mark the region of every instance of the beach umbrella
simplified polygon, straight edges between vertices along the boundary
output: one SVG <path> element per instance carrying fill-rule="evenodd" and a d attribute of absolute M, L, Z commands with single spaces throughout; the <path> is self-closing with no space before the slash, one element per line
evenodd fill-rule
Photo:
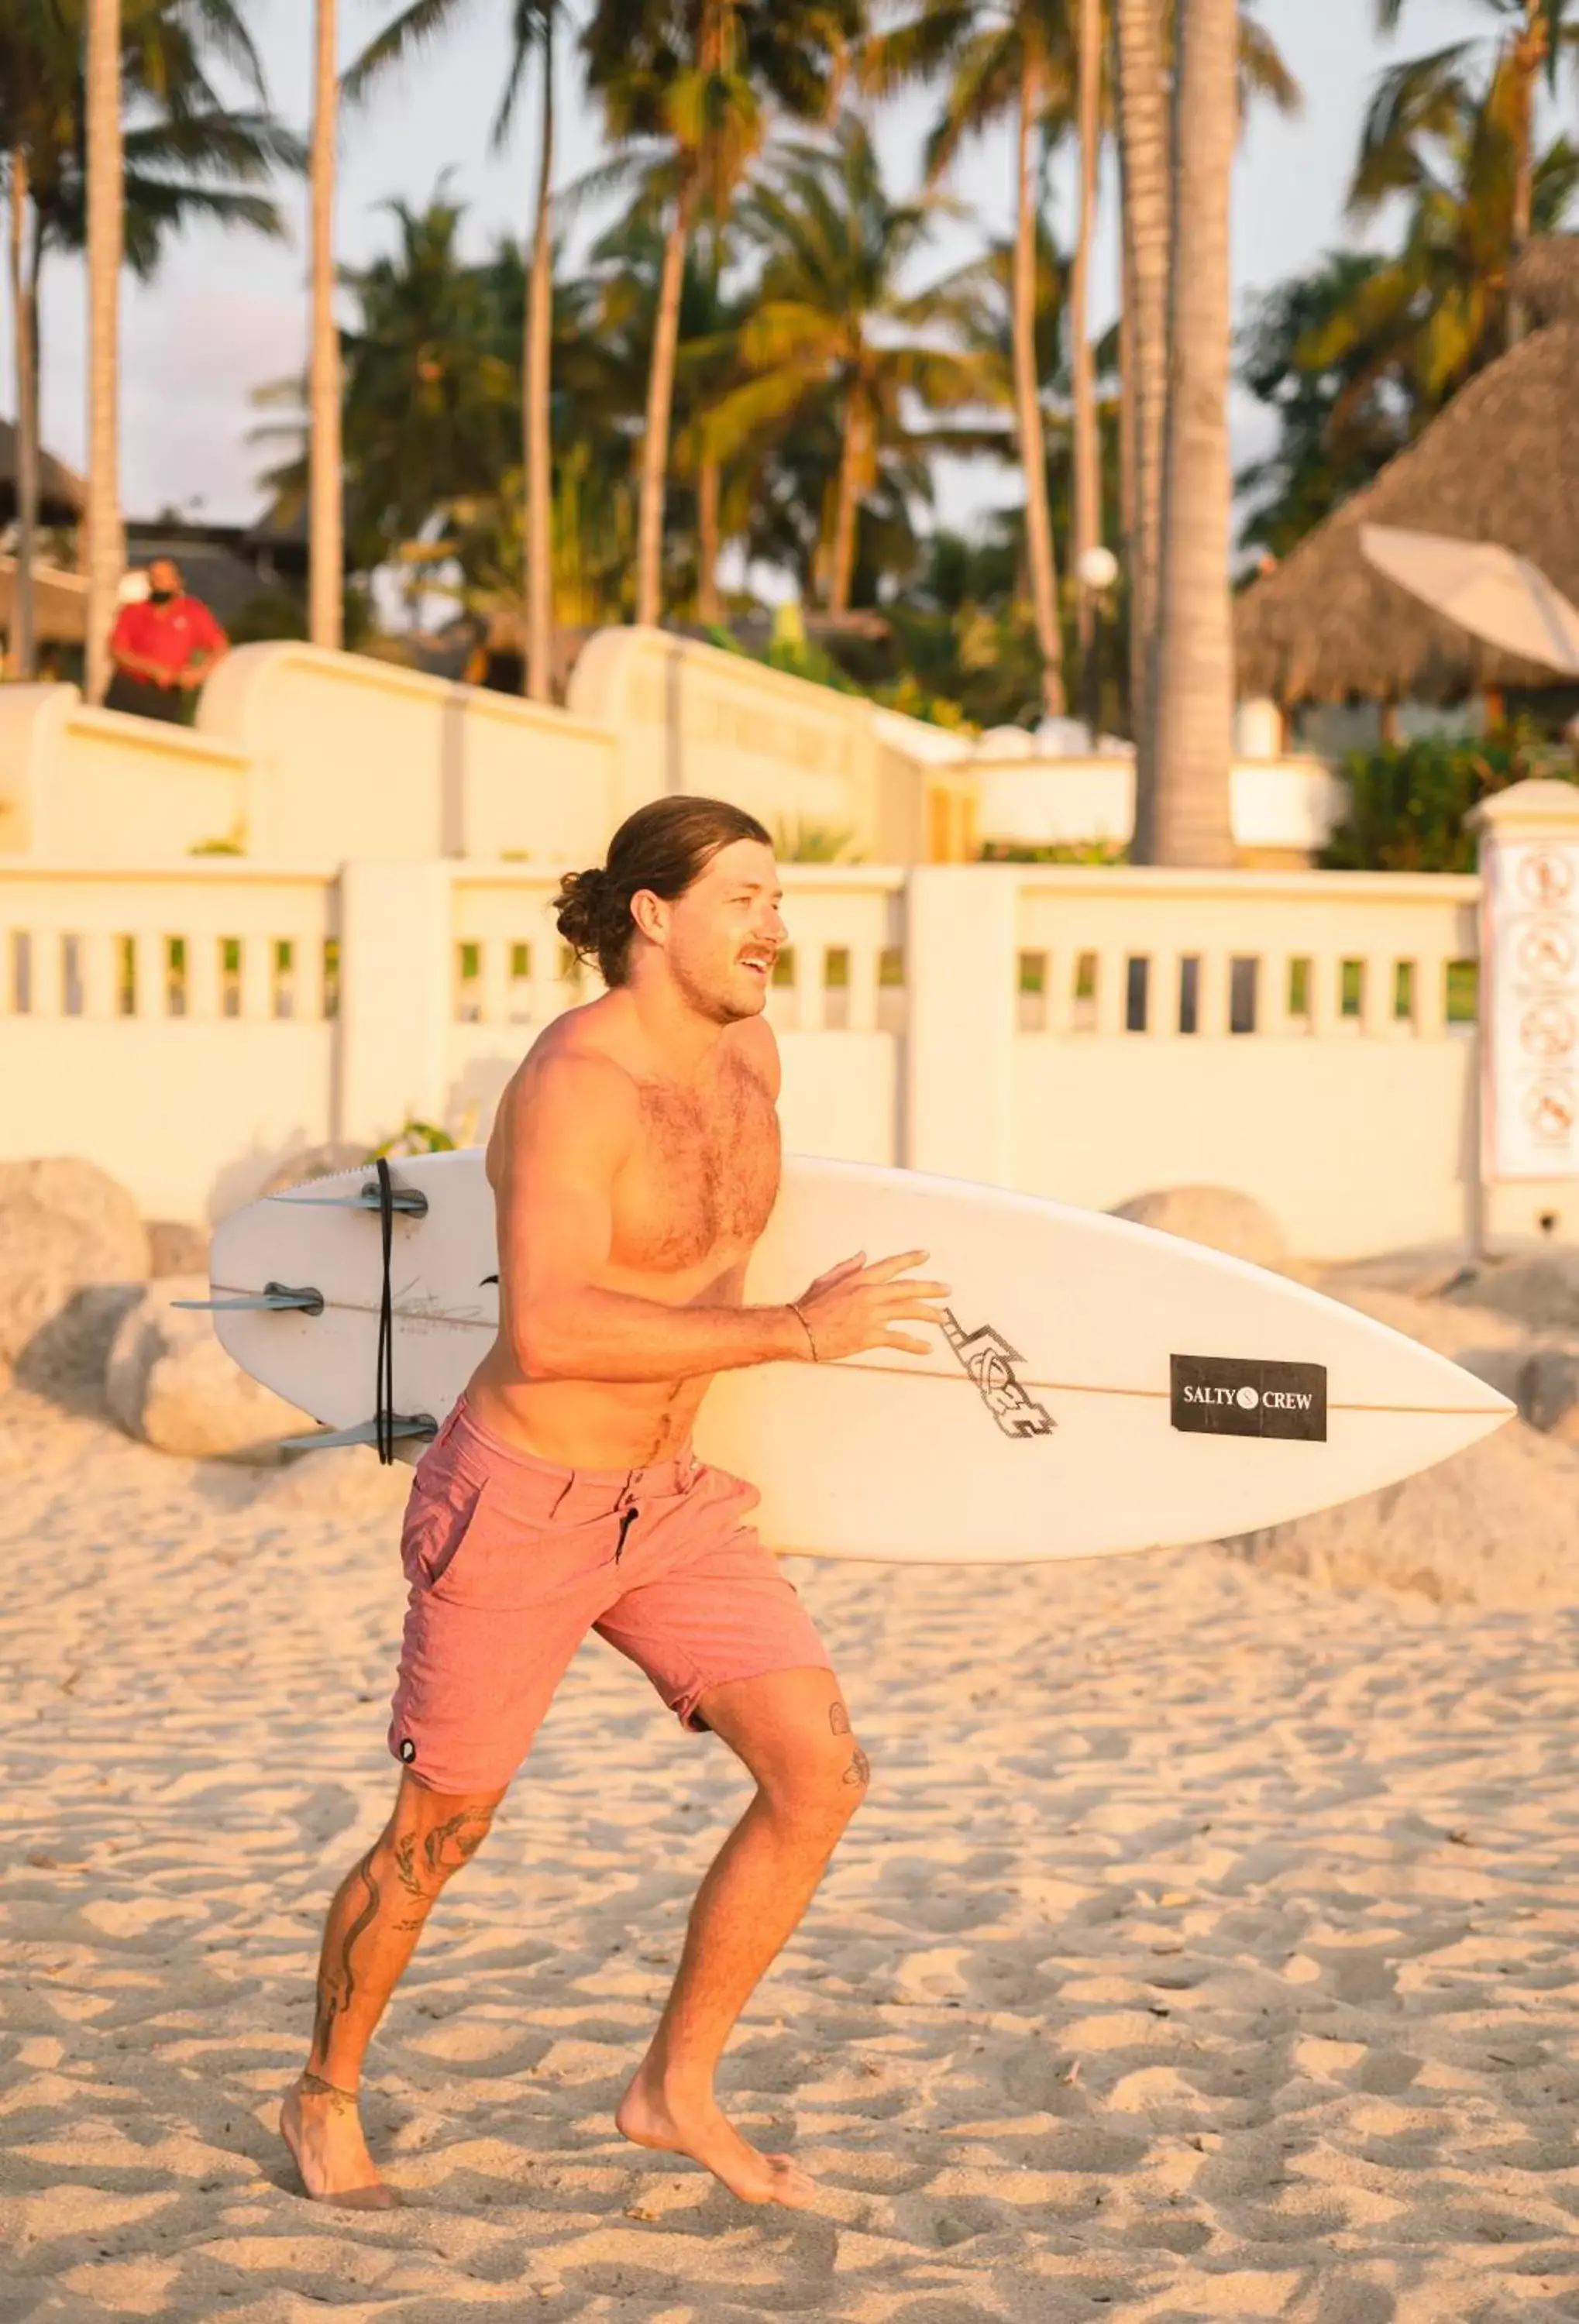
<path fill-rule="evenodd" d="M 1579 676 L 1579 612 L 1530 560 L 1496 544 L 1365 523 L 1360 536 L 1362 555 L 1374 568 L 1478 638 L 1569 676 Z"/>

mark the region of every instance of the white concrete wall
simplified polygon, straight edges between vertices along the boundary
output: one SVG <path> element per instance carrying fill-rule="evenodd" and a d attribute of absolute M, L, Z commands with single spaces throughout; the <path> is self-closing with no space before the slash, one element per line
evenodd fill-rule
<path fill-rule="evenodd" d="M 974 844 L 968 813 L 934 814 L 932 793 L 947 801 L 974 788 L 956 769 L 929 770 L 906 742 L 930 743 L 931 729 L 736 656 L 655 631 L 621 629 L 593 639 L 577 667 L 568 710 L 430 678 L 385 662 L 284 641 L 239 648 L 222 662 L 200 695 L 196 732 L 85 709 L 73 687 L 8 687 L 0 692 L 0 852 L 49 860 L 154 864 L 226 838 L 272 864 L 365 857 L 585 862 L 599 856 L 614 825 L 637 805 L 670 791 L 714 794 L 743 804 L 787 842 L 837 833 L 853 858 L 957 854 Z"/>
<path fill-rule="evenodd" d="M 198 849 L 245 845 L 252 772 L 246 754 L 222 741 L 175 726 L 87 706 L 73 686 L 41 685 L 0 687 L 0 858 L 8 853 L 107 864 L 162 863 Z"/>
<path fill-rule="evenodd" d="M 988 1180 L 1103 1208 L 1153 1185 L 1211 1179 L 1260 1194 L 1305 1254 L 1338 1256 L 1464 1234 L 1475 1214 L 1475 1028 L 1446 1021 L 1447 968 L 1476 958 L 1474 879 L 999 867 L 803 868 L 785 875 L 794 956 L 769 1006 L 785 1050 L 785 1133 L 793 1147 Z M 557 876 L 546 867 L 361 860 L 334 870 L 196 860 L 141 872 L 16 863 L 0 870 L 0 1155 L 82 1151 L 126 1181 L 152 1215 L 214 1215 L 249 1195 L 284 1151 L 332 1134 L 374 1141 L 411 1116 L 441 1121 L 465 1139 L 485 1135 L 502 1084 L 542 1023 L 596 987 L 568 976 L 548 911 Z M 1492 1228 L 1525 1231 L 1548 1206 L 1579 1239 L 1565 1187 L 1498 1189 Z M 1194 988 L 1195 1030 L 1181 1029 L 1180 994 Z M 1131 1001 L 1146 963 L 1144 1021 Z"/>
<path fill-rule="evenodd" d="M 616 749 L 609 733 L 555 708 L 432 678 L 362 656 L 332 653 L 296 641 L 239 648 L 222 662 L 200 696 L 199 728 L 245 754 L 259 771 L 248 849 L 273 862 L 517 854 L 549 862 L 592 861 L 613 825 Z"/>
<path fill-rule="evenodd" d="M 1086 757 L 978 756 L 970 762 L 978 788 L 977 823 L 982 840 L 1012 844 L 1075 846 L 1096 842 L 1115 847 L 1127 845 L 1133 830 L 1133 762 L 1128 753 Z M 1279 759 L 1241 759 L 1232 770 L 1231 816 L 1234 844 L 1247 857 L 1310 857 L 1325 844 L 1347 804 L 1344 785 L 1319 759 L 1297 755 Z"/>

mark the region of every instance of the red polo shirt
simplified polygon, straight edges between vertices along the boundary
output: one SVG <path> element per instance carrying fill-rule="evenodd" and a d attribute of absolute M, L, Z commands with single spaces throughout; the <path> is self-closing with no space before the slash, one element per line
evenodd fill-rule
<path fill-rule="evenodd" d="M 129 655 L 154 663 L 172 678 L 183 670 L 195 654 L 222 649 L 226 643 L 226 633 L 204 604 L 184 593 L 160 605 L 149 600 L 125 604 L 119 612 L 111 637 L 111 654 L 117 661 Z"/>

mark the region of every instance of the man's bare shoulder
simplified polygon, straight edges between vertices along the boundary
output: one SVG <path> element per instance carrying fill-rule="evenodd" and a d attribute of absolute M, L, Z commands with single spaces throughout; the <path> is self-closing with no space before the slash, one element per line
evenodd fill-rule
<path fill-rule="evenodd" d="M 775 1100 L 780 1091 L 781 1065 L 776 1038 L 764 1015 L 736 1021 L 725 1037 L 733 1053 L 763 1084 Z"/>
<path fill-rule="evenodd" d="M 641 1108 L 636 1080 L 611 1054 L 595 1031 L 577 1022 L 590 1014 L 589 1009 L 568 1011 L 544 1029 L 521 1063 L 501 1098 L 489 1151 L 489 1177 L 494 1178 L 503 1141 L 546 1130 L 550 1134 L 573 1133 L 577 1141 L 625 1142 L 633 1133 Z"/>

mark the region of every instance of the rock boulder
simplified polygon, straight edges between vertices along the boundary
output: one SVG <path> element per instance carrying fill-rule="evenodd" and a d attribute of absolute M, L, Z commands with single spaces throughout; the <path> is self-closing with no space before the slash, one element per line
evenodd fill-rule
<path fill-rule="evenodd" d="M 313 1420 L 240 1370 L 218 1343 L 208 1314 L 176 1309 L 172 1301 L 208 1297 L 206 1277 L 171 1277 L 152 1285 L 122 1321 L 112 1346 L 106 1375 L 106 1394 L 113 1416 L 128 1434 L 162 1451 L 189 1457 L 272 1454 L 279 1437 L 312 1431 Z"/>
<path fill-rule="evenodd" d="M 211 1236 L 207 1226 L 189 1222 L 160 1220 L 147 1222 L 151 1254 L 150 1275 L 155 1278 L 175 1276 L 188 1276 L 207 1273 Z"/>
<path fill-rule="evenodd" d="M 78 1277 L 79 1284 L 145 1281 L 150 1272 L 149 1239 L 134 1197 L 113 1178 L 93 1164 L 76 1157 L 50 1157 L 0 1164 L 0 1215 L 18 1204 L 28 1204 L 69 1221 L 78 1231 L 83 1267 L 88 1270 Z"/>
<path fill-rule="evenodd" d="M 1569 1349 L 1540 1349 L 1526 1360 L 1518 1378 L 1517 1397 L 1523 1417 L 1536 1429 L 1571 1443 L 1579 1440 L 1579 1353 Z"/>
<path fill-rule="evenodd" d="M 356 1169 L 367 1164 L 366 1146 L 350 1141 L 331 1141 L 300 1150 L 275 1167 L 259 1189 L 259 1198 L 277 1194 L 318 1178 Z"/>
<path fill-rule="evenodd" d="M 1112 1215 L 1167 1232 L 1269 1268 L 1281 1268 L 1288 1258 L 1287 1240 L 1275 1217 L 1254 1198 L 1238 1190 L 1213 1185 L 1183 1185 L 1145 1193 L 1115 1207 Z"/>

